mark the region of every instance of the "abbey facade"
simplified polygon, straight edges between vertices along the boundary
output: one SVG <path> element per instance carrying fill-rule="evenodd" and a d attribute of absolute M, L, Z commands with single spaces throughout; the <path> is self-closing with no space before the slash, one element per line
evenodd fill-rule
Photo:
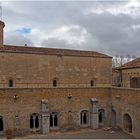
<path fill-rule="evenodd" d="M 29 133 L 42 133 L 47 135 L 51 131 L 56 131 L 85 128 L 89 127 L 93 129 L 110 126 L 119 127 L 128 133 L 140 139 L 140 90 L 135 88 L 124 87 L 112 87 L 112 57 L 97 52 L 74 50 L 61 49 L 41 48 L 22 46 L 11 46 L 3 44 L 3 32 L 4 24 L 1 20 L 0 25 L 0 97 L 0 134 L 2 135 L 7 129 L 11 129 L 15 135 L 23 135 Z"/>

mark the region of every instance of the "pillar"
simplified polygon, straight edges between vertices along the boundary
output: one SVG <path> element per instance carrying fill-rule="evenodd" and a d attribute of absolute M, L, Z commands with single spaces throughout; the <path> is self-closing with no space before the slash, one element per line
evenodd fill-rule
<path fill-rule="evenodd" d="M 4 22 L 0 21 L 0 47 L 3 47 L 3 37 L 4 35 L 3 30 L 5 26 Z"/>
<path fill-rule="evenodd" d="M 98 100 L 95 98 L 91 98 L 92 107 L 91 118 L 91 126 L 94 130 L 95 129 L 99 128 L 99 121 L 98 108 Z"/>
<path fill-rule="evenodd" d="M 49 133 L 49 129 L 50 125 L 49 127 L 50 121 L 50 115 L 48 114 L 42 114 L 42 133 L 44 134 L 48 134 Z"/>
<path fill-rule="evenodd" d="M 42 100 L 42 133 L 44 134 L 48 134 L 50 129 L 50 116 L 49 111 L 48 100 Z"/>

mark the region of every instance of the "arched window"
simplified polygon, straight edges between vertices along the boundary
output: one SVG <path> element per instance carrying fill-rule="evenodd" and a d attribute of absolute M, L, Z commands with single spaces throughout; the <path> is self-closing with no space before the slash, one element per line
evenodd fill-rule
<path fill-rule="evenodd" d="M 129 114 L 124 114 L 123 118 L 124 128 L 127 132 L 132 133 L 132 120 Z"/>
<path fill-rule="evenodd" d="M 39 115 L 35 113 L 33 113 L 30 117 L 30 127 L 31 129 L 38 128 L 39 128 Z"/>
<path fill-rule="evenodd" d="M 53 81 L 53 87 L 57 87 L 57 80 L 55 78 Z"/>
<path fill-rule="evenodd" d="M 98 113 L 99 117 L 99 124 L 102 125 L 103 125 L 105 116 L 105 112 L 104 109 L 99 109 Z"/>
<path fill-rule="evenodd" d="M 58 127 L 58 113 L 56 112 L 52 112 L 50 115 L 50 127 L 53 127 L 51 128 L 55 127 L 54 128 L 57 127 Z"/>
<path fill-rule="evenodd" d="M 13 87 L 13 80 L 10 79 L 8 85 L 10 86 L 8 87 Z"/>
<path fill-rule="evenodd" d="M 0 132 L 3 132 L 3 119 L 0 115 Z"/>
<path fill-rule="evenodd" d="M 81 111 L 80 115 L 81 125 L 88 125 L 89 123 L 89 112 L 86 110 L 82 110 L 84 111 Z"/>

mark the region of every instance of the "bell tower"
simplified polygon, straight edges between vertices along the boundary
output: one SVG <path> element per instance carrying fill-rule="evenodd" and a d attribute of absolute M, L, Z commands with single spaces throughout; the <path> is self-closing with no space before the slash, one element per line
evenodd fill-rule
<path fill-rule="evenodd" d="M 4 22 L 0 20 L 0 47 L 3 47 L 3 42 L 4 34 L 3 30 L 5 26 Z"/>

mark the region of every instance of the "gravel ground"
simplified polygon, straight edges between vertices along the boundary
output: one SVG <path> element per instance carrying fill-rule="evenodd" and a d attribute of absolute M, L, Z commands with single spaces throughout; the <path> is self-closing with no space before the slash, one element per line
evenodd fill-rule
<path fill-rule="evenodd" d="M 24 139 L 134 139 L 134 137 L 126 133 L 119 129 L 117 129 L 106 131 L 103 129 L 91 130 L 93 129 L 81 129 L 79 130 L 75 130 L 74 132 L 74 130 L 63 132 L 51 132 L 47 135 L 37 134 L 29 135 L 21 138 Z"/>

